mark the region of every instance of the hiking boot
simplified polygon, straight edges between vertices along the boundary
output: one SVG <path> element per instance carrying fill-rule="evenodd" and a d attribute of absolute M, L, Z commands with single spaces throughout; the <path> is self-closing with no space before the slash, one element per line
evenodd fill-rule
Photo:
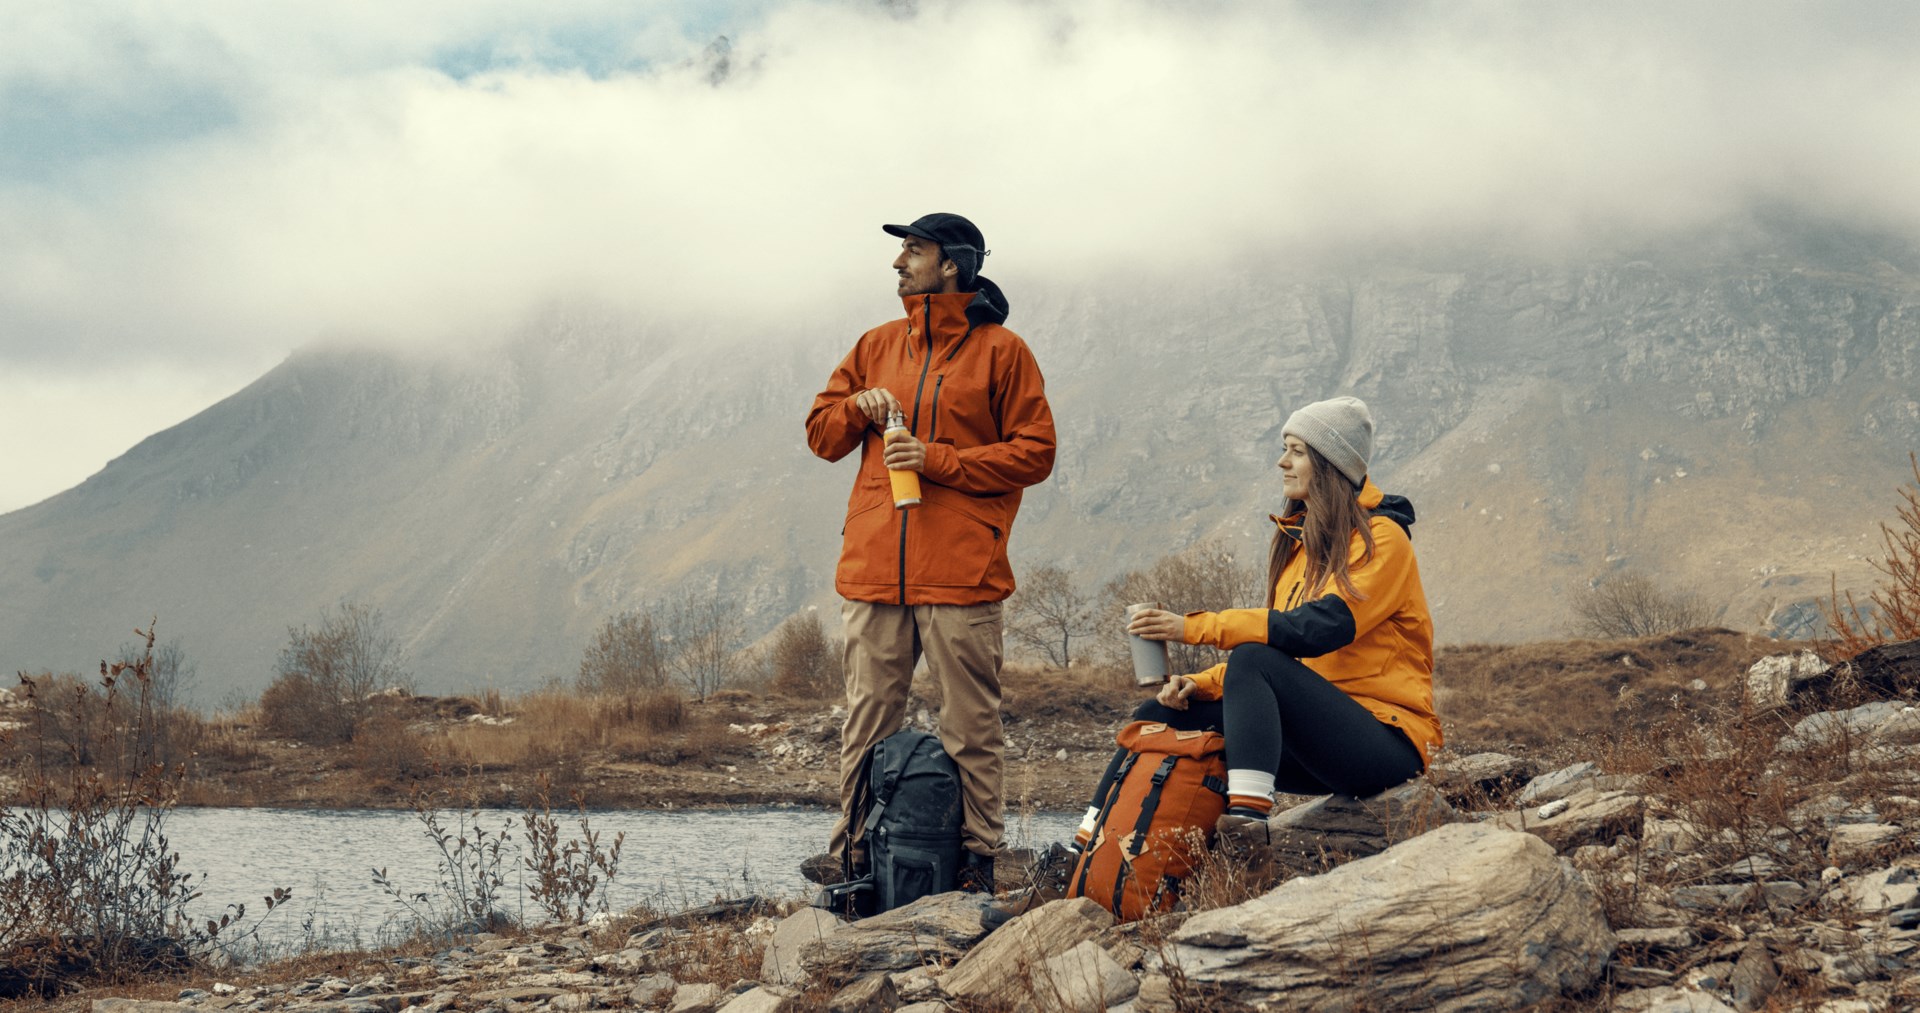
<path fill-rule="evenodd" d="M 983 909 L 980 918 L 981 925 L 990 932 L 1014 918 L 1050 901 L 1062 898 L 1065 891 L 1041 886 L 1033 886 L 1011 893 L 1007 897 L 993 902 Z"/>
<path fill-rule="evenodd" d="M 830 853 L 820 853 L 805 859 L 800 866 L 801 874 L 808 880 L 821 886 L 833 886 L 848 881 L 845 859 Z"/>
<path fill-rule="evenodd" d="M 1256 878 L 1267 876 L 1275 865 L 1270 826 L 1266 817 L 1228 812 L 1217 819 L 1215 826 L 1215 847 L 1223 855 L 1246 866 L 1249 874 Z"/>
<path fill-rule="evenodd" d="M 958 890 L 971 893 L 992 893 L 994 889 L 996 855 L 982 855 L 968 851 L 958 874 Z"/>
<path fill-rule="evenodd" d="M 1072 845 L 1052 844 L 1038 856 L 1030 873 L 1032 885 L 1053 892 L 1055 896 L 1064 896 L 1073 872 L 1084 851 L 1077 841 Z"/>

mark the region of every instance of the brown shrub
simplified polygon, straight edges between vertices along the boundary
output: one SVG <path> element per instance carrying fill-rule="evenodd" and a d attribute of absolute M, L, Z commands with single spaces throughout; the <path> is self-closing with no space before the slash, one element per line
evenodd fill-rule
<path fill-rule="evenodd" d="M 424 739 L 402 719 L 389 715 L 378 715 L 367 720 L 356 733 L 351 750 L 352 763 L 358 769 L 377 778 L 395 781 L 413 780 L 425 777 L 433 770 L 433 762 Z"/>
<path fill-rule="evenodd" d="M 1712 620 L 1712 610 L 1696 595 L 1663 589 L 1647 575 L 1636 572 L 1623 572 L 1595 579 L 1575 593 L 1572 604 L 1574 616 L 1573 633 L 1578 636 L 1600 639 L 1634 638 L 1673 633 L 1705 626 Z"/>
<path fill-rule="evenodd" d="M 845 691 L 840 641 L 828 635 L 816 611 L 810 610 L 789 618 L 776 629 L 766 649 L 766 660 L 772 671 L 771 683 L 776 691 L 802 699 L 822 700 L 839 696 Z"/>
<path fill-rule="evenodd" d="M 385 688 L 404 685 L 410 680 L 402 667 L 398 642 L 386 631 L 381 613 L 367 605 L 351 602 L 324 613 L 318 628 L 302 626 L 289 629 L 289 643 L 281 652 L 274 679 L 258 703 L 264 725 L 280 736 L 317 744 L 351 742 L 357 729 L 372 714 L 375 694 Z"/>

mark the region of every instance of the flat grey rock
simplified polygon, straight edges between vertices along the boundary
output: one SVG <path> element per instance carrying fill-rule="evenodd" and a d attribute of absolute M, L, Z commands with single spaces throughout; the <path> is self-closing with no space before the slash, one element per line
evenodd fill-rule
<path fill-rule="evenodd" d="M 1220 990 L 1242 1003 L 1311 1010 L 1351 1009 L 1358 1002 L 1382 1009 L 1514 1009 L 1589 986 L 1604 971 L 1616 945 L 1597 898 L 1584 879 L 1537 837 L 1480 823 L 1444 826 L 1319 876 L 1296 878 L 1245 904 L 1196 914 L 1170 936 L 1169 959 L 1192 987 Z M 1158 974 L 1142 982 L 1139 1004 L 1143 1011 L 1160 1006 L 1167 982 Z M 1366 995 L 1355 995 L 1355 982 L 1366 982 Z"/>

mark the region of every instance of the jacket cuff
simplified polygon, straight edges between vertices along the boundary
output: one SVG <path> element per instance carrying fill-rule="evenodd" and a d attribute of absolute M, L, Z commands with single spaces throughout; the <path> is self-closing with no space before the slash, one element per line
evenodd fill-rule
<path fill-rule="evenodd" d="M 1203 700 L 1217 700 L 1223 697 L 1224 664 L 1219 664 L 1189 677 L 1195 682 L 1195 688 L 1191 698 Z"/>
<path fill-rule="evenodd" d="M 950 486 L 956 485 L 960 470 L 958 452 L 955 447 L 947 443 L 934 442 L 925 444 L 926 455 L 922 470 L 923 477 L 938 484 Z"/>
<path fill-rule="evenodd" d="M 1219 618 L 1216 613 L 1205 611 L 1185 613 L 1181 641 L 1187 645 L 1217 645 L 1219 626 Z"/>

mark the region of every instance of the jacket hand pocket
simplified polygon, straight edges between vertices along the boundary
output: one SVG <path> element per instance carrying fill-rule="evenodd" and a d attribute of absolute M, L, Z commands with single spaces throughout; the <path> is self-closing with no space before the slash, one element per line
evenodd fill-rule
<path fill-rule="evenodd" d="M 909 521 L 907 553 L 907 579 L 909 584 L 939 587 L 977 587 L 983 583 L 988 569 L 1000 553 L 1002 532 L 999 528 L 937 501 L 928 500 Z"/>
<path fill-rule="evenodd" d="M 836 574 L 837 581 L 858 584 L 883 584 L 896 582 L 898 578 L 898 510 L 889 502 L 882 500 L 862 508 L 848 517 L 843 528 L 843 548 Z"/>

